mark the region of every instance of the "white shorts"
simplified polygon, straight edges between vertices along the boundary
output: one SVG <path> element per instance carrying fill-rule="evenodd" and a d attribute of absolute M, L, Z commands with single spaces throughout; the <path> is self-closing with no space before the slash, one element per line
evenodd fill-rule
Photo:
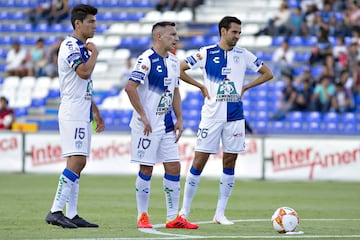
<path fill-rule="evenodd" d="M 175 135 L 173 131 L 166 133 L 150 133 L 149 136 L 144 136 L 143 132 L 139 132 L 132 130 L 131 133 L 131 162 L 138 163 L 142 165 L 153 166 L 157 163 L 166 162 L 170 162 L 179 161 L 178 144 L 174 142 L 176 141 Z"/>
<path fill-rule="evenodd" d="M 59 123 L 59 127 L 61 140 L 62 154 L 63 157 L 67 157 L 75 155 L 82 155 L 88 157 L 90 153 L 91 135 L 92 128 L 90 122 L 82 121 L 68 121 L 60 120 Z"/>
<path fill-rule="evenodd" d="M 245 151 L 245 120 L 240 120 L 228 122 L 217 122 L 207 119 L 202 119 L 199 125 L 199 129 L 197 135 L 197 139 L 196 143 L 195 150 L 196 151 L 214 154 L 218 153 L 219 150 L 220 138 L 222 143 L 223 152 L 228 153 L 239 153 Z"/>

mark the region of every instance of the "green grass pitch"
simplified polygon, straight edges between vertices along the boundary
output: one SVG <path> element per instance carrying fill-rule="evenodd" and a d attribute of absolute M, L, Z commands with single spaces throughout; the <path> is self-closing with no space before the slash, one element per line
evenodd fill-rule
<path fill-rule="evenodd" d="M 191 239 L 244 239 L 360 239 L 360 184 L 356 182 L 326 182 L 322 181 L 296 182 L 243 180 L 237 179 L 234 188 L 226 213 L 228 218 L 236 221 L 234 225 L 224 226 L 210 223 L 214 213 L 218 192 L 218 179 L 201 178 L 199 190 L 195 197 L 190 218 L 191 222 L 200 222 L 199 230 L 166 229 L 161 225 L 155 229 L 155 233 L 145 233 L 138 230 L 136 226 L 135 176 L 83 175 L 81 179 L 78 211 L 81 216 L 100 225 L 99 229 L 65 229 L 47 224 L 44 219 L 51 206 L 55 192 L 59 175 L 29 174 L 9 174 L 1 173 L 0 178 L 0 239 Z M 300 217 L 299 231 L 303 231 L 304 235 L 289 235 L 279 234 L 274 231 L 271 225 L 270 218 L 277 207 L 288 206 L 296 209 Z M 165 220 L 165 207 L 164 194 L 162 190 L 162 178 L 153 176 L 150 203 L 150 217 L 153 224 L 163 224 Z M 183 188 L 183 177 L 181 187 Z"/>

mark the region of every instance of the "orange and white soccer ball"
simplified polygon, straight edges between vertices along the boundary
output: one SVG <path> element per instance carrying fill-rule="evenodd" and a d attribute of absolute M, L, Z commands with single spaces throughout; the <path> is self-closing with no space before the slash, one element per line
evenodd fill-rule
<path fill-rule="evenodd" d="M 293 208 L 287 207 L 281 207 L 277 209 L 276 210 L 271 219 L 273 228 L 278 232 L 281 233 L 295 232 L 295 231 L 299 224 L 299 217 L 297 213 Z"/>

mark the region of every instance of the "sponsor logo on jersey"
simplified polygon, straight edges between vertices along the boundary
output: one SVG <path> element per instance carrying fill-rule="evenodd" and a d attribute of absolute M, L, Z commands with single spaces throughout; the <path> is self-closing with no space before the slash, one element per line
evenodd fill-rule
<path fill-rule="evenodd" d="M 172 81 L 172 79 L 170 78 L 164 78 L 164 86 L 170 86 Z"/>
<path fill-rule="evenodd" d="M 222 75 L 227 75 L 231 74 L 231 68 L 229 67 L 223 67 L 222 70 Z"/>
<path fill-rule="evenodd" d="M 162 94 L 161 98 L 160 99 L 159 103 L 156 110 L 156 115 L 162 115 L 167 113 L 170 112 L 170 109 L 172 102 L 173 95 L 172 94 L 169 90 L 166 90 L 166 92 Z"/>
<path fill-rule="evenodd" d="M 130 79 L 137 81 L 144 81 L 145 77 L 145 73 L 138 71 L 133 71 L 130 76 Z"/>
<path fill-rule="evenodd" d="M 209 54 L 216 54 L 220 52 L 220 50 L 212 50 L 214 51 L 209 51 Z"/>
<path fill-rule="evenodd" d="M 160 59 L 159 58 L 155 58 L 154 60 L 153 58 L 151 62 L 154 63 L 158 62 Z"/>
<path fill-rule="evenodd" d="M 220 83 L 218 89 L 216 97 L 216 101 L 219 102 L 238 102 L 240 101 L 240 97 L 236 90 L 234 82 L 230 81 L 227 77 L 223 82 Z"/>

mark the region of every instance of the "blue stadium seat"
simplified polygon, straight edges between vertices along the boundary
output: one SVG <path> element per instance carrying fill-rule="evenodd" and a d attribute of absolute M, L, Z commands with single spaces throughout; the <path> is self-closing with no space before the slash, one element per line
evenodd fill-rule
<path fill-rule="evenodd" d="M 288 123 L 290 127 L 289 131 L 291 132 L 289 133 L 303 133 L 304 129 L 304 125 L 302 121 L 292 121 L 288 122 Z"/>
<path fill-rule="evenodd" d="M 12 39 L 14 38 L 8 35 L 4 35 L 0 37 L 0 45 L 11 45 L 14 39 Z"/>
<path fill-rule="evenodd" d="M 304 44 L 303 38 L 300 36 L 291 36 L 289 39 L 289 46 L 294 47 L 303 46 Z"/>
<path fill-rule="evenodd" d="M 310 71 L 311 71 L 311 76 L 315 77 L 319 77 L 321 74 L 323 70 L 323 66 L 313 66 Z"/>
<path fill-rule="evenodd" d="M 349 113 L 345 113 L 341 115 L 339 121 L 341 122 L 348 123 L 352 123 L 356 122 L 356 117 L 355 113 L 351 112 L 347 112 Z"/>
<path fill-rule="evenodd" d="M 2 8 L 0 12 L 0 19 L 1 21 L 5 20 L 9 20 L 11 14 L 9 14 L 9 12 Z"/>
<path fill-rule="evenodd" d="M 211 35 L 215 35 L 218 34 L 218 25 L 216 24 L 212 24 L 214 25 L 210 25 L 212 26 L 208 29 L 207 34 Z"/>
<path fill-rule="evenodd" d="M 42 98 L 40 99 L 32 99 L 31 106 L 32 107 L 39 107 L 46 106 L 46 98 Z"/>
<path fill-rule="evenodd" d="M 317 42 L 317 37 L 315 36 L 307 36 L 309 37 L 304 37 L 303 40 L 303 45 L 309 47 L 310 47 L 314 46 Z"/>
<path fill-rule="evenodd" d="M 286 39 L 285 36 L 274 36 L 272 39 L 272 46 L 280 46 L 284 41 Z"/>
<path fill-rule="evenodd" d="M 7 51 L 5 49 L 1 48 L 0 49 L 0 59 L 6 59 L 7 53 Z"/>
<path fill-rule="evenodd" d="M 184 47 L 185 49 L 198 48 L 204 45 L 208 45 L 207 44 L 205 36 L 201 35 L 192 37 L 186 42 Z"/>
<path fill-rule="evenodd" d="M 321 132 L 320 123 L 321 122 L 307 122 L 307 132 L 310 133 L 319 133 Z"/>
<path fill-rule="evenodd" d="M 305 52 L 296 52 L 294 58 L 295 61 L 300 62 L 308 62 L 310 58 L 311 54 L 311 52 L 307 51 L 303 51 Z"/>
<path fill-rule="evenodd" d="M 302 122 L 304 119 L 304 113 L 300 111 L 292 111 L 288 113 L 287 114 L 285 118 L 285 120 L 292 122 Z"/>
<path fill-rule="evenodd" d="M 154 6 L 151 0 L 139 0 L 133 3 L 134 7 L 143 8 L 153 8 Z"/>
<path fill-rule="evenodd" d="M 360 105 L 360 93 L 356 94 L 354 98 L 355 98 L 354 101 L 355 99 L 355 104 L 358 105 Z"/>
<path fill-rule="evenodd" d="M 22 117 L 28 115 L 28 108 L 26 107 L 21 107 L 19 108 L 14 108 L 15 119 L 16 118 Z"/>
<path fill-rule="evenodd" d="M 315 112 L 305 112 L 304 114 L 304 118 L 306 122 L 311 123 L 319 123 L 321 120 L 321 114 L 319 112 L 313 111 Z"/>
<path fill-rule="evenodd" d="M 260 121 L 267 121 L 269 119 L 269 115 L 268 111 L 264 111 L 266 110 L 262 111 L 257 111 L 257 115 L 256 113 L 253 119 L 257 122 Z"/>
<path fill-rule="evenodd" d="M 323 116 L 323 121 L 326 123 L 337 123 L 339 122 L 339 118 L 340 118 L 338 113 L 334 112 L 326 112 L 328 113 L 324 113 Z"/>
<path fill-rule="evenodd" d="M 325 133 L 329 134 L 333 134 L 338 132 L 339 131 L 338 124 L 333 122 L 329 122 L 327 123 L 323 123 L 323 127 L 322 128 L 325 132 Z"/>
<path fill-rule="evenodd" d="M 205 42 L 209 45 L 216 44 L 219 42 L 219 37 L 216 35 L 214 36 L 207 37 Z"/>
<path fill-rule="evenodd" d="M 300 4 L 299 0 L 287 0 L 288 7 L 291 8 L 296 8 L 300 6 Z"/>

